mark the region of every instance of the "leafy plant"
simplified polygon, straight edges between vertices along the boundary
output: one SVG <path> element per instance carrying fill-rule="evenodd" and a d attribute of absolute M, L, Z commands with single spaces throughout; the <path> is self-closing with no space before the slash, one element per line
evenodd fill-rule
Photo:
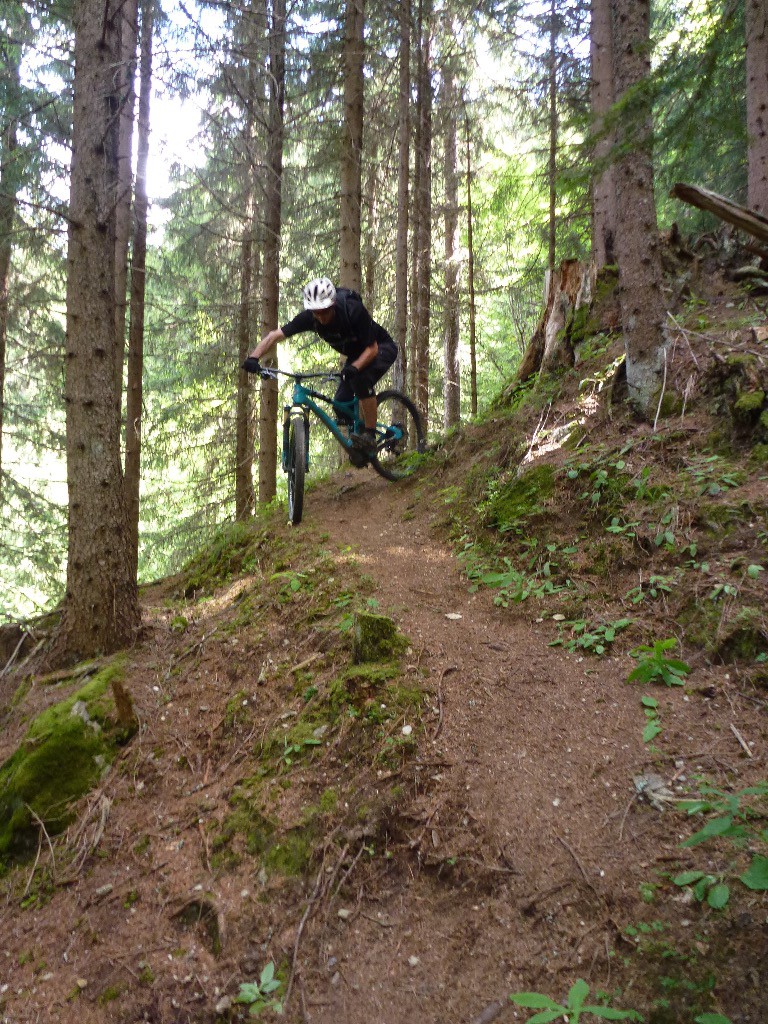
<path fill-rule="evenodd" d="M 714 909 L 723 909 L 730 900 L 730 888 L 723 880 L 723 876 L 716 876 L 700 871 L 693 870 L 680 873 L 672 879 L 673 884 L 682 887 L 690 887 L 695 898 L 700 902 L 706 901 L 708 905 Z"/>
<path fill-rule="evenodd" d="M 768 799 L 768 780 L 764 780 L 753 786 L 747 787 L 735 793 L 726 793 L 702 781 L 700 785 L 701 799 L 682 801 L 680 805 L 689 815 L 700 814 L 715 815 L 708 818 L 705 825 L 680 845 L 687 847 L 694 847 L 715 838 L 729 839 L 738 847 L 748 844 L 752 847 L 750 865 L 738 878 L 747 888 L 757 891 L 768 891 L 768 855 L 754 851 L 754 846 L 765 848 L 768 843 L 768 828 L 764 827 L 765 815 L 764 805 Z"/>
<path fill-rule="evenodd" d="M 286 740 L 283 751 L 281 755 L 281 759 L 287 766 L 291 766 L 296 758 L 305 752 L 306 748 L 316 747 L 322 745 L 322 741 L 314 737 L 309 737 L 297 742 L 291 743 Z"/>
<path fill-rule="evenodd" d="M 643 733 L 643 741 L 648 744 L 663 730 L 660 721 L 658 713 L 658 702 L 653 698 L 649 696 L 643 696 L 641 699 L 647 721 Z"/>
<path fill-rule="evenodd" d="M 269 1009 L 282 1015 L 282 1004 L 277 998 L 268 998 L 281 987 L 282 982 L 275 978 L 275 963 L 271 961 L 263 968 L 258 982 L 241 983 L 238 995 L 234 998 L 234 1002 L 247 1005 L 251 1016 L 258 1016 L 264 1009 Z"/>
<path fill-rule="evenodd" d="M 612 517 L 610 524 L 606 527 L 606 531 L 613 534 L 622 535 L 632 538 L 636 537 L 635 528 L 641 523 L 638 521 L 627 523 L 622 523 L 618 517 Z"/>
<path fill-rule="evenodd" d="M 557 640 L 550 642 L 548 646 L 555 646 L 562 645 L 572 652 L 583 650 L 602 656 L 613 642 L 619 632 L 626 628 L 632 623 L 633 619 L 620 619 L 608 624 L 590 624 L 585 620 L 565 621 L 561 627 L 570 627 L 572 635 L 571 639 L 565 639 L 561 636 Z"/>
<path fill-rule="evenodd" d="M 738 487 L 741 482 L 736 474 L 727 472 L 720 472 L 720 468 L 716 464 L 722 461 L 720 456 L 714 455 L 695 461 L 697 462 L 688 468 L 694 479 L 699 495 L 705 494 L 715 496 L 726 490 Z"/>
<path fill-rule="evenodd" d="M 578 1024 L 582 1015 L 587 1014 L 606 1020 L 628 1020 L 643 1021 L 644 1019 L 637 1011 L 615 1009 L 608 1006 L 583 1005 L 590 988 L 584 980 L 578 979 L 569 991 L 566 1005 L 559 1004 L 543 994 L 535 992 L 523 992 L 510 994 L 509 998 L 513 1003 L 524 1008 L 537 1009 L 541 1011 L 528 1019 L 527 1024 L 545 1024 L 564 1018 L 571 1024 Z"/>
<path fill-rule="evenodd" d="M 677 641 L 673 638 L 655 641 L 652 646 L 640 645 L 629 654 L 638 659 L 638 665 L 629 675 L 627 681 L 631 682 L 638 681 L 646 683 L 658 680 L 669 686 L 678 685 L 684 685 L 684 677 L 692 670 L 685 662 L 677 659 L 668 658 L 665 652 L 677 646 Z"/>
<path fill-rule="evenodd" d="M 663 595 L 671 592 L 674 581 L 668 577 L 661 575 L 651 575 L 646 585 L 641 582 L 638 586 L 633 588 L 627 593 L 626 598 L 631 600 L 634 605 L 643 602 L 648 597 L 655 599 Z"/>
<path fill-rule="evenodd" d="M 737 588 L 730 584 L 719 583 L 714 585 L 712 590 L 709 595 L 709 598 L 712 602 L 716 602 L 726 596 L 735 597 L 738 593 Z"/>

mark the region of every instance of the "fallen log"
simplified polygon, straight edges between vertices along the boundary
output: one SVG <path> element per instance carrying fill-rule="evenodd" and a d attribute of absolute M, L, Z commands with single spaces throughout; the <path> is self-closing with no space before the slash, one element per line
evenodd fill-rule
<path fill-rule="evenodd" d="M 671 197 L 712 213 L 719 218 L 764 242 L 768 242 L 768 218 L 759 213 L 750 210 L 722 196 L 701 187 L 677 182 L 669 193 Z"/>

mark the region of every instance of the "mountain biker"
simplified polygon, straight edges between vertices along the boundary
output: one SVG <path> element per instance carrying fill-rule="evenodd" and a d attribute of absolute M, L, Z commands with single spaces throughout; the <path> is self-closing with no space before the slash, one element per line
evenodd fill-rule
<path fill-rule="evenodd" d="M 328 277 L 311 280 L 303 289 L 304 310 L 282 327 L 274 329 L 264 336 L 242 366 L 251 373 L 260 371 L 259 360 L 281 340 L 312 329 L 328 344 L 347 359 L 341 373 L 342 377 L 335 395 L 337 401 L 348 401 L 357 396 L 365 428 L 350 437 L 366 455 L 376 454 L 375 430 L 377 405 L 374 387 L 396 360 L 398 352 L 397 345 L 385 328 L 374 321 L 357 293 L 345 288 L 337 289 Z"/>

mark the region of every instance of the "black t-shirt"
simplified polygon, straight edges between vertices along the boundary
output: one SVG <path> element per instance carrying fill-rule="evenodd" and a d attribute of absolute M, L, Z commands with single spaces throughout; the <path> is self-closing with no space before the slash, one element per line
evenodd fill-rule
<path fill-rule="evenodd" d="M 281 328 L 285 338 L 307 331 L 315 331 L 319 337 L 349 360 L 354 360 L 367 348 L 375 342 L 382 343 L 387 341 L 394 345 L 394 341 L 386 330 L 372 319 L 361 300 L 347 296 L 338 295 L 334 304 L 335 316 L 329 324 L 324 325 L 315 319 L 311 310 L 304 310 Z"/>

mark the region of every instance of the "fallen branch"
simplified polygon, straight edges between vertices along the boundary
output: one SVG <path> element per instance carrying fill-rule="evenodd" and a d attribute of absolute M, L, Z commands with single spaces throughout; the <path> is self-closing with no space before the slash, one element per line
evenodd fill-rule
<path fill-rule="evenodd" d="M 754 211 L 749 210 L 718 194 L 697 186 L 676 182 L 670 193 L 670 197 L 675 198 L 694 206 L 712 213 L 719 218 L 763 241 L 768 243 L 768 218 Z"/>
<path fill-rule="evenodd" d="M 737 728 L 731 723 L 730 728 L 733 734 L 748 757 L 752 758 L 753 754 L 749 746 Z"/>

